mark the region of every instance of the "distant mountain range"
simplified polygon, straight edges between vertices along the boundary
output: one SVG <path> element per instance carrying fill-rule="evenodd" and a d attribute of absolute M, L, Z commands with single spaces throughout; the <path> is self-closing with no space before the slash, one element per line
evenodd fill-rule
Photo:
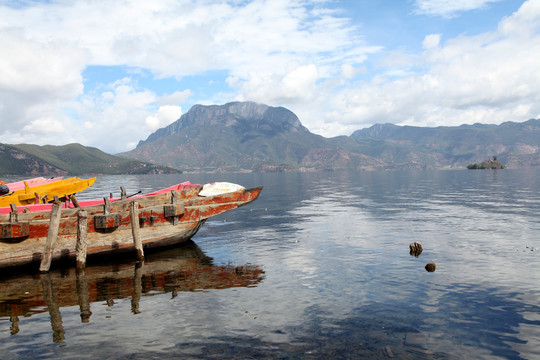
<path fill-rule="evenodd" d="M 370 169 L 383 167 L 384 163 L 372 157 L 344 150 L 323 137 L 312 133 L 303 126 L 295 114 L 285 108 L 268 106 L 251 102 L 234 102 L 219 106 L 209 106 L 195 105 L 177 121 L 168 126 L 157 131 L 139 143 L 135 150 L 117 155 L 138 159 L 142 159 L 189 171 L 241 171 L 245 170 L 264 171 L 288 171 L 315 170 L 333 168 L 361 168 Z"/>
<path fill-rule="evenodd" d="M 133 150 L 117 155 L 153 162 L 188 171 L 240 171 L 244 170 L 265 171 L 359 170 L 390 169 L 464 168 L 470 163 L 481 162 L 495 155 L 510 168 L 540 166 L 540 120 L 534 119 L 521 123 L 507 122 L 500 125 L 486 125 L 480 124 L 433 128 L 376 124 L 369 128 L 356 131 L 350 136 L 327 138 L 312 133 L 303 126 L 295 114 L 282 107 L 273 107 L 252 102 L 234 102 L 223 105 L 195 105 L 177 121 L 153 133 Z"/>
<path fill-rule="evenodd" d="M 97 148 L 85 147 L 79 144 L 70 144 L 62 146 L 42 146 L 26 144 L 14 145 L 0 144 L 0 175 L 18 175 L 25 176 L 48 175 L 65 175 L 102 174 L 177 173 L 177 170 L 137 160 L 123 158 L 105 153 Z"/>
<path fill-rule="evenodd" d="M 452 127 L 420 127 L 379 124 L 355 132 L 350 136 L 327 138 L 312 133 L 302 125 L 297 116 L 286 108 L 269 106 L 252 102 L 233 102 L 222 105 L 195 105 L 175 122 L 153 133 L 133 150 L 116 156 L 107 154 L 97 149 L 75 144 L 61 146 L 13 145 L 0 144 L 0 175 L 31 175 L 157 173 L 187 172 L 276 171 L 373 170 L 453 168 L 463 168 L 472 163 L 480 163 L 494 156 L 508 168 L 540 167 L 540 119 L 532 119 L 521 123 L 507 122 L 500 125 L 475 124 Z"/>

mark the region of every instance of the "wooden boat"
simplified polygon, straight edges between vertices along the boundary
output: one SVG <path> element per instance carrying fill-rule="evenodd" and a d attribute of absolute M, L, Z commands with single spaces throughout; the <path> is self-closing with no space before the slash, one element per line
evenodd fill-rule
<path fill-rule="evenodd" d="M 0 196 L 0 207 L 5 207 L 13 204 L 18 206 L 23 205 L 45 203 L 53 201 L 55 197 L 62 198 L 79 192 L 91 186 L 97 178 L 81 179 L 77 177 L 72 177 L 67 179 L 58 178 L 32 182 L 23 181 L 25 187 L 19 190 L 14 182 L 14 189 L 9 188 L 10 193 Z"/>
<path fill-rule="evenodd" d="M 242 187 L 235 191 L 209 196 L 199 196 L 203 187 L 188 183 L 183 183 L 145 195 L 128 198 L 123 190 L 122 198 L 85 201 L 78 202 L 74 197 L 64 203 L 30 205 L 19 207 L 13 206 L 9 209 L 1 209 L 0 214 L 0 268 L 28 265 L 40 262 L 40 271 L 47 271 L 51 261 L 78 256 L 77 261 L 85 262 L 86 256 L 134 251 L 141 257 L 144 249 L 171 245 L 188 240 L 195 234 L 208 218 L 236 208 L 254 201 L 258 196 L 263 187 L 248 189 Z"/>
<path fill-rule="evenodd" d="M 232 265 L 216 265 L 192 240 L 178 246 L 148 254 L 144 262 L 112 261 L 96 264 L 92 264 L 84 269 L 78 269 L 74 267 L 54 269 L 45 274 L 23 274 L 0 279 L 0 317 L 9 317 L 11 321 L 11 329 L 12 336 L 25 329 L 18 324 L 33 315 L 49 311 L 53 330 L 53 339 L 61 342 L 63 333 L 70 330 L 62 325 L 61 309 L 65 307 L 79 306 L 82 323 L 91 322 L 91 307 L 106 304 L 113 307 L 119 299 L 131 298 L 131 312 L 139 313 L 139 301 L 144 297 L 169 293 L 174 298 L 181 292 L 208 291 L 215 289 L 224 289 L 236 287 L 254 287 L 264 279 L 264 272 L 260 266 L 250 264 Z"/>

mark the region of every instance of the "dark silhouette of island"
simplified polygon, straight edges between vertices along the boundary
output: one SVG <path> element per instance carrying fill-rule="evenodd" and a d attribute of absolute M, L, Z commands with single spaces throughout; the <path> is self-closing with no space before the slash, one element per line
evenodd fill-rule
<path fill-rule="evenodd" d="M 507 167 L 498 161 L 496 156 L 494 156 L 493 159 L 489 159 L 481 163 L 477 164 L 476 163 L 472 164 L 468 164 L 467 167 L 469 169 L 498 169 L 504 169 Z"/>

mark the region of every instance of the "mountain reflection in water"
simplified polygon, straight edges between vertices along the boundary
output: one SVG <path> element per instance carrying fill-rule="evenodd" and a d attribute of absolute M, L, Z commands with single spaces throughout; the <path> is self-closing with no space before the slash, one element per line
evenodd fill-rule
<path fill-rule="evenodd" d="M 204 254 L 194 242 L 190 241 L 180 246 L 147 255 L 144 262 L 110 262 L 91 265 L 85 269 L 67 268 L 54 269 L 45 274 L 23 275 L 0 280 L 0 317 L 9 317 L 11 322 L 10 332 L 13 336 L 20 331 L 19 324 L 21 318 L 48 311 L 50 316 L 54 342 L 64 341 L 64 333 L 60 308 L 79 305 L 82 323 L 91 321 L 91 303 L 104 302 L 109 306 L 114 306 L 115 300 L 131 298 L 131 311 L 135 314 L 140 313 L 139 302 L 142 296 L 170 293 L 174 299 L 180 291 L 203 291 L 213 289 L 254 286 L 263 280 L 264 272 L 259 266 L 250 264 L 238 266 L 230 264 L 224 265 L 214 265 L 212 259 Z"/>

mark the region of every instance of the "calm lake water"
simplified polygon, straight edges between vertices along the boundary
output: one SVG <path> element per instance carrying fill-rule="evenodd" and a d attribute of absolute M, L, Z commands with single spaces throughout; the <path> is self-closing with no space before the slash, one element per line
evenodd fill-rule
<path fill-rule="evenodd" d="M 125 185 L 128 193 L 153 190 L 186 180 L 196 183 L 231 181 L 249 187 L 264 185 L 262 194 L 256 202 L 209 220 L 189 244 L 150 255 L 142 266 L 129 259 L 87 268 L 82 274 L 69 267 L 56 270 L 45 276 L 34 275 L 0 279 L 0 357 L 8 359 L 47 358 L 109 359 L 188 358 L 292 358 L 317 359 L 382 358 L 415 359 L 540 359 L 540 170 L 481 171 L 375 172 L 118 176 L 100 176 L 92 188 L 78 195 L 79 199 L 105 196 Z M 424 246 L 420 257 L 409 255 L 409 244 L 416 241 Z M 426 272 L 426 263 L 436 263 L 435 272 Z"/>

